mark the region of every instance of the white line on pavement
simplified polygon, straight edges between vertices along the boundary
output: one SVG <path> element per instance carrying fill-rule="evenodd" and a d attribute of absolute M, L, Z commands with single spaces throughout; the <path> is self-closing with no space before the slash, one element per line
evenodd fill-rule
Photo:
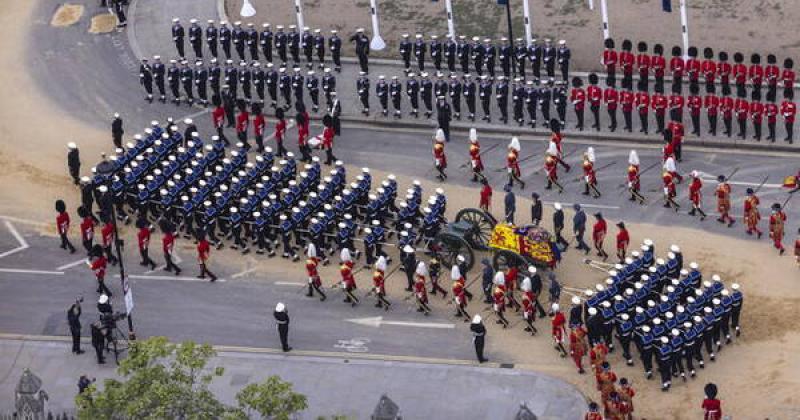
<path fill-rule="evenodd" d="M 283 286 L 298 286 L 303 285 L 306 283 L 298 282 L 289 282 L 277 281 L 273 284 Z"/>
<path fill-rule="evenodd" d="M 246 276 L 246 275 L 256 271 L 256 268 L 254 267 L 249 269 L 248 269 L 235 274 L 231 275 L 232 280 L 233 279 L 241 277 Z"/>
<path fill-rule="evenodd" d="M 161 276 L 139 275 L 128 275 L 129 278 L 134 279 L 159 280 L 171 280 L 182 281 L 205 282 L 209 282 L 209 279 L 201 279 L 196 277 L 176 276 Z M 215 282 L 226 282 L 226 279 L 218 278 Z M 115 277 L 119 278 L 119 275 L 115 275 Z"/>
<path fill-rule="evenodd" d="M 0 259 L 5 257 L 26 249 L 29 248 L 29 244 L 25 240 L 19 233 L 10 221 L 6 219 L 5 223 L 7 228 L 12 234 L 19 243 L 21 245 L 13 249 L 0 254 Z"/>
<path fill-rule="evenodd" d="M 60 271 L 68 269 L 84 263 L 87 262 L 85 258 L 57 267 L 56 270 Z"/>
<path fill-rule="evenodd" d="M 595 204 L 582 204 L 578 203 L 580 204 L 582 208 L 587 208 L 610 209 L 619 209 L 622 207 L 618 206 L 615 206 Z M 563 206 L 568 207 L 573 205 L 573 203 L 560 202 Z M 543 203 L 548 205 L 552 205 L 556 202 L 544 201 L 543 202 Z"/>
<path fill-rule="evenodd" d="M 19 223 L 43 227 L 48 226 L 48 223 L 27 219 L 19 218 L 11 216 L 4 215 L 0 215 L 0 219 L 3 219 Z"/>
<path fill-rule="evenodd" d="M 31 274 L 55 275 L 64 275 L 65 273 L 61 271 L 34 270 L 22 269 L 0 268 L 0 272 L 7 273 Z"/>

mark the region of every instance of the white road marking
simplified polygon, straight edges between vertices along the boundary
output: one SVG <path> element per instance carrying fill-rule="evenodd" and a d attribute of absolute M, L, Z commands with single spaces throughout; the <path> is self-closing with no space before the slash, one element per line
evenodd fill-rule
<path fill-rule="evenodd" d="M 716 182 L 718 177 L 702 171 L 698 171 L 701 176 L 701 179 L 706 182 Z M 762 184 L 758 183 L 744 182 L 734 181 L 730 181 L 729 184 L 734 185 L 757 187 Z M 783 188 L 783 184 L 769 184 L 765 183 L 762 188 Z"/>
<path fill-rule="evenodd" d="M 40 270 L 18 269 L 4 268 L 0 268 L 0 272 L 7 273 L 30 274 L 54 275 L 64 275 L 65 273 L 61 271 L 52 271 Z"/>
<path fill-rule="evenodd" d="M 367 338 L 355 338 L 347 340 L 337 340 L 337 344 L 332 347 L 339 349 L 344 349 L 349 352 L 356 353 L 365 353 L 369 351 L 368 347 L 366 346 L 371 340 Z"/>
<path fill-rule="evenodd" d="M 29 244 L 25 240 L 19 233 L 10 221 L 6 219 L 5 223 L 7 228 L 12 234 L 18 242 L 21 245 L 13 249 L 0 254 L 0 259 L 5 257 L 24 250 L 29 248 Z"/>
<path fill-rule="evenodd" d="M 196 277 L 176 276 L 161 276 L 139 275 L 128 275 L 129 278 L 134 279 L 160 280 L 173 280 L 182 281 L 205 282 L 209 282 L 209 279 L 201 279 Z M 218 278 L 215 282 L 226 282 L 226 279 Z M 120 277 L 118 274 L 114 276 L 118 278 Z"/>
<path fill-rule="evenodd" d="M 622 208 L 619 206 L 615 206 L 595 204 L 583 204 L 579 203 L 582 208 L 590 208 L 605 209 L 609 209 L 616 210 Z M 562 206 L 566 207 L 570 207 L 575 203 L 559 202 Z M 547 201 L 543 201 L 543 203 L 548 205 L 552 205 L 556 202 Z"/>
<path fill-rule="evenodd" d="M 275 285 L 284 286 L 298 286 L 303 285 L 306 283 L 298 282 L 289 282 L 278 281 L 274 282 Z"/>
<path fill-rule="evenodd" d="M 19 218 L 11 216 L 4 215 L 0 215 L 0 219 L 3 219 L 19 223 L 31 225 L 43 227 L 49 226 L 49 224 L 44 222 L 27 219 Z"/>
<path fill-rule="evenodd" d="M 86 259 L 85 258 L 57 267 L 56 270 L 60 271 L 68 269 L 86 263 Z"/>
<path fill-rule="evenodd" d="M 456 326 L 454 324 L 436 323 L 409 322 L 401 321 L 384 321 L 382 316 L 370 317 L 350 319 L 345 319 L 345 321 L 367 326 L 375 327 L 379 327 L 382 325 L 390 325 L 423 328 L 448 329 L 452 329 Z"/>
<path fill-rule="evenodd" d="M 249 269 L 248 269 L 232 275 L 231 276 L 232 279 L 239 278 L 256 271 L 256 268 L 254 267 Z"/>

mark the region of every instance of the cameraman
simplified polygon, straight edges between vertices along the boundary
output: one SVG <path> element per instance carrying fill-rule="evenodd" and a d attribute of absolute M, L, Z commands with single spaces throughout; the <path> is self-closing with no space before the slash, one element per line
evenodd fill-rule
<path fill-rule="evenodd" d="M 97 308 L 100 313 L 101 320 L 106 315 L 112 315 L 113 311 L 108 295 L 102 294 L 98 300 Z"/>
<path fill-rule="evenodd" d="M 72 304 L 67 313 L 67 318 L 72 338 L 72 352 L 75 354 L 81 354 L 85 352 L 80 349 L 81 325 L 80 321 L 81 309 L 81 303 L 84 297 L 80 297 L 76 302 Z"/>
<path fill-rule="evenodd" d="M 91 324 L 91 329 L 92 345 L 95 350 L 98 364 L 105 364 L 104 353 L 105 335 L 103 334 L 103 330 L 102 326 L 100 322 L 95 322 Z"/>

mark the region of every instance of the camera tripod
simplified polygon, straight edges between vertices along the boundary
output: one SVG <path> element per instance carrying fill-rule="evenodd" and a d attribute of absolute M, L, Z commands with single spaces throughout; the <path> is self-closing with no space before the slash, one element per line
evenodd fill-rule
<path fill-rule="evenodd" d="M 113 327 L 107 327 L 106 342 L 105 351 L 114 353 L 115 363 L 119 365 L 119 355 L 127 351 L 129 347 L 129 342 L 126 335 L 118 326 L 115 321 Z"/>

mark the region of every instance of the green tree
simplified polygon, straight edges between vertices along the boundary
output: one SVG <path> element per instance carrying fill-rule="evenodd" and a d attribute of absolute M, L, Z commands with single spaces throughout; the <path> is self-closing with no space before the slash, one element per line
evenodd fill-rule
<path fill-rule="evenodd" d="M 170 343 L 165 337 L 154 337 L 130 343 L 129 357 L 122 360 L 117 371 L 121 379 L 106 379 L 101 391 L 94 385 L 75 398 L 79 420 L 175 419 L 198 420 L 223 418 L 233 420 L 249 419 L 255 413 L 268 419 L 289 419 L 291 415 L 308 407 L 306 397 L 293 391 L 290 383 L 281 381 L 279 377 L 273 376 L 262 383 L 248 385 L 237 394 L 238 407 L 230 407 L 219 401 L 209 388 L 213 380 L 224 373 L 224 367 L 207 367 L 208 361 L 217 354 L 209 344 L 199 344 L 189 341 L 179 344 Z"/>

